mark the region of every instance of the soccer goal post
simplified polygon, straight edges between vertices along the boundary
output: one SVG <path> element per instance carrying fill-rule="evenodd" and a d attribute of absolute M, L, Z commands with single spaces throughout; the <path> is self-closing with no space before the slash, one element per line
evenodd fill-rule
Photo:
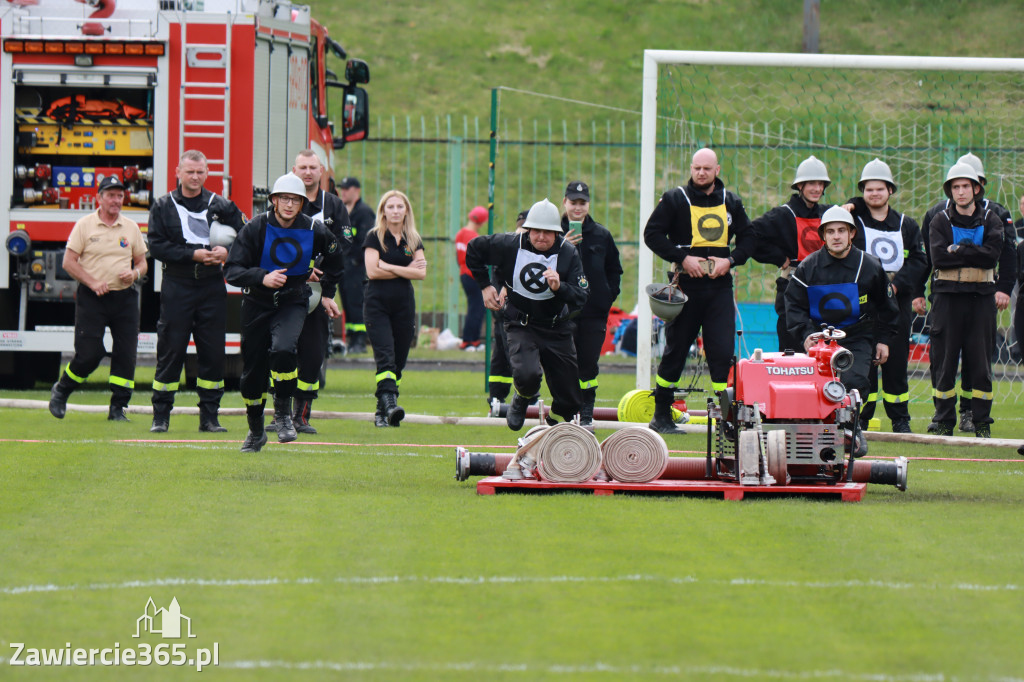
<path fill-rule="evenodd" d="M 708 145 L 718 152 L 724 184 L 741 197 L 750 220 L 787 201 L 796 165 L 811 153 L 826 162 L 832 182 L 822 202 L 839 204 L 858 194 L 857 181 L 864 164 L 877 156 L 891 165 L 898 188 L 890 205 L 920 222 L 927 209 L 943 197 L 941 188 L 947 168 L 961 155 L 971 151 L 983 159 L 988 183 L 985 196 L 1006 206 L 1016 218 L 1024 180 L 1020 162 L 1024 133 L 1018 121 L 1020 104 L 1024 99 L 1024 59 L 838 55 L 644 50 L 639 193 L 638 314 L 636 388 L 649 389 L 652 384 L 652 344 L 640 341 L 652 338 L 652 318 L 644 287 L 653 281 L 663 281 L 670 264 L 657 260 L 642 240 L 645 224 L 662 192 L 688 182 L 690 157 L 695 150 Z M 775 268 L 751 262 L 735 270 L 737 326 L 767 350 L 775 350 L 773 311 Z M 1020 378 L 1020 346 L 1013 338 L 1010 311 L 999 315 L 1001 347 L 996 371 L 1001 389 L 1013 391 Z M 752 315 L 768 311 L 771 325 L 755 326 Z M 918 378 L 927 378 L 927 361 L 911 366 Z M 742 357 L 754 349 L 750 345 L 739 350 Z M 923 390 L 912 399 L 928 399 Z"/>

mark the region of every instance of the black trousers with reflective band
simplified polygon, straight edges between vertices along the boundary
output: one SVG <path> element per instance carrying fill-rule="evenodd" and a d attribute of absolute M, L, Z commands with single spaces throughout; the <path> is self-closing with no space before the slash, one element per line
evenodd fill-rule
<path fill-rule="evenodd" d="M 133 287 L 97 296 L 89 287 L 80 284 L 76 295 L 74 355 L 67 368 L 68 377 L 62 377 L 65 387 L 74 388 L 96 370 L 106 353 L 103 341 L 105 329 L 109 327 L 112 338 L 110 361 L 110 383 L 112 394 L 111 404 L 120 407 L 127 406 L 133 391 L 139 327 L 139 310 L 138 291 Z"/>
<path fill-rule="evenodd" d="M 329 333 L 329 318 L 326 311 L 322 305 L 318 305 L 313 312 L 308 314 L 304 321 L 298 343 L 298 356 L 297 360 L 298 378 L 295 396 L 303 401 L 317 399 L 322 366 L 327 354 Z"/>
<path fill-rule="evenodd" d="M 376 365 L 376 393 L 378 397 L 385 392 L 397 392 L 415 333 L 415 299 L 412 284 L 408 279 L 392 280 L 372 280 L 368 282 L 364 294 L 364 318 Z"/>
<path fill-rule="evenodd" d="M 539 394 L 542 377 L 546 378 L 547 387 L 552 397 L 551 411 L 566 420 L 573 418 L 579 411 L 581 403 L 577 358 L 571 323 L 562 323 L 553 328 L 533 325 L 524 326 L 506 321 L 505 327 L 514 387 L 521 396 L 531 398 Z"/>
<path fill-rule="evenodd" d="M 244 296 L 241 307 L 241 351 L 243 362 L 243 369 L 239 384 L 242 397 L 249 404 L 259 400 L 266 394 L 271 372 L 276 375 L 274 385 L 275 399 L 284 400 L 290 399 L 296 387 L 298 339 L 302 329 L 307 307 L 306 299 L 296 298 L 276 307 L 254 301 L 250 296 Z"/>
<path fill-rule="evenodd" d="M 910 297 L 901 295 L 896 298 L 899 310 L 899 325 L 897 333 L 889 346 L 889 354 L 886 363 L 880 366 L 872 365 L 868 377 L 868 385 L 871 393 L 878 393 L 878 377 L 881 373 L 882 394 L 878 397 L 882 399 L 885 412 L 891 421 L 906 420 L 910 419 L 908 404 L 909 400 L 908 367 L 909 341 L 911 326 L 914 315 Z M 869 419 L 875 415 L 877 401 L 867 402 L 861 414 L 862 418 Z M 861 397 L 867 401 L 868 394 Z"/>
<path fill-rule="evenodd" d="M 958 363 L 970 377 L 973 394 L 970 403 L 974 424 L 990 424 L 993 386 L 991 355 L 995 336 L 997 315 L 994 294 L 956 293 L 935 293 L 933 297 L 931 320 L 931 355 L 937 371 L 934 381 L 933 400 L 935 407 L 934 421 L 951 423 L 956 421 L 956 382 Z"/>
<path fill-rule="evenodd" d="M 209 402 L 218 405 L 222 396 L 225 359 L 226 310 L 226 289 L 223 279 L 214 277 L 188 280 L 165 275 L 162 285 L 157 347 L 157 360 L 152 401 L 154 406 L 171 406 L 174 402 L 176 389 L 168 387 L 179 384 L 186 356 L 190 335 L 195 342 L 200 385 L 196 388 L 202 402 Z"/>

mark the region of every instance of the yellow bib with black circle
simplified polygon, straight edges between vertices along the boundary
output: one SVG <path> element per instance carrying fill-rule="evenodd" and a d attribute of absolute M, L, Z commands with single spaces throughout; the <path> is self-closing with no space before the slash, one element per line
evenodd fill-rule
<path fill-rule="evenodd" d="M 723 202 L 719 205 L 707 207 L 696 206 L 691 203 L 684 189 L 683 196 L 690 205 L 690 215 L 692 235 L 690 247 L 728 247 L 729 236 L 728 231 L 728 215 L 724 201 L 725 195 L 723 190 Z"/>

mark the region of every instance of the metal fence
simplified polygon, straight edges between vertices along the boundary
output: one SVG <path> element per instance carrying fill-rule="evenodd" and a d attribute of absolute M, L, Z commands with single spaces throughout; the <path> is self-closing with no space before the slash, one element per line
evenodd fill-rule
<path fill-rule="evenodd" d="M 480 118 L 388 118 L 376 119 L 369 141 L 349 146 L 339 157 L 336 175 L 356 175 L 362 182 L 364 200 L 375 208 L 378 196 L 393 187 L 410 195 L 428 259 L 428 278 L 416 285 L 418 324 L 448 328 L 458 336 L 465 307 L 459 279 L 453 239 L 473 205 L 487 205 L 490 133 L 487 122 Z M 619 247 L 625 272 L 618 306 L 629 312 L 636 303 L 639 225 L 638 193 L 640 133 L 637 117 L 626 116 L 617 120 L 546 120 L 504 117 L 498 122 L 494 188 L 493 231 L 512 230 L 516 214 L 544 196 L 559 204 L 568 180 L 582 179 L 592 187 L 591 215 L 610 229 Z M 728 186 L 746 185 L 750 191 L 741 193 L 751 220 L 787 199 L 789 178 L 799 158 L 820 148 L 828 132 L 812 125 L 785 130 L 785 144 L 774 143 L 775 153 L 795 160 L 777 167 L 747 164 L 741 160 L 755 158 L 763 143 L 760 133 L 730 126 L 710 126 L 679 139 L 677 130 L 659 137 L 658 187 L 663 190 L 686 181 L 689 157 L 697 144 L 714 143 L 730 160 L 723 170 Z M 958 150 L 939 134 L 906 133 L 899 127 L 880 126 L 852 131 L 861 156 L 874 146 L 867 136 L 876 135 L 888 148 L 913 147 L 916 158 L 934 160 L 926 164 L 935 174 Z M 743 305 L 769 304 L 774 298 L 774 269 L 751 262 L 737 274 L 737 301 Z M 1021 384 L 1020 346 L 1013 337 L 1010 310 L 999 315 L 1000 344 L 997 373 L 1004 383 Z M 989 194 L 1017 215 L 1017 177 L 1000 172 L 990 173 Z M 939 184 L 929 181 L 931 188 L 922 194 L 901 191 L 894 198 L 894 206 L 919 220 Z M 854 162 L 837 166 L 828 201 L 843 201 L 856 190 Z M 996 170 L 1018 150 L 1000 148 L 1001 130 L 992 130 L 984 148 L 978 148 Z M 774 332 L 774 317 L 749 316 L 742 321 L 750 338 Z M 927 364 L 912 366 L 915 378 L 927 378 Z M 914 400 L 929 400 L 924 389 Z M 902 169 L 900 160 L 892 165 L 897 173 Z M 914 323 L 919 332 L 925 320 Z"/>

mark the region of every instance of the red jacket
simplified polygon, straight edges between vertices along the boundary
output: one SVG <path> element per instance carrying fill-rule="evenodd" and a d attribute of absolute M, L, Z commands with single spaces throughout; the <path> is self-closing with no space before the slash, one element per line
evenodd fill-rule
<path fill-rule="evenodd" d="M 456 249 L 460 275 L 472 275 L 466 264 L 466 252 L 468 243 L 474 238 L 478 236 L 477 230 L 467 226 L 461 229 L 456 236 Z"/>

